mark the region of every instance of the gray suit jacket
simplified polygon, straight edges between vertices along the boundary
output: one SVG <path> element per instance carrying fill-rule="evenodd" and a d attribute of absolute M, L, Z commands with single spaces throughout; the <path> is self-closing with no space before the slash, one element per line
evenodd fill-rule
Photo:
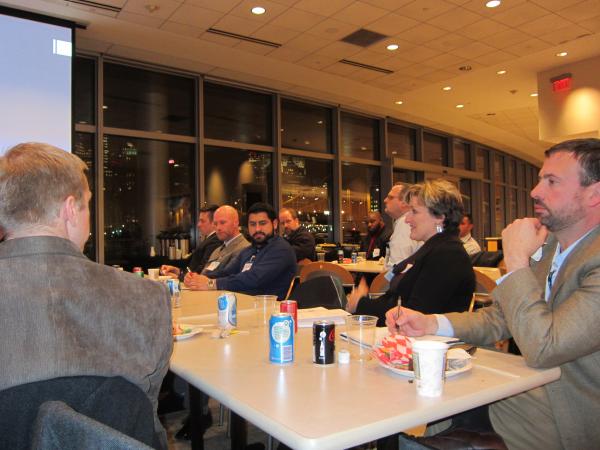
<path fill-rule="evenodd" d="M 498 340 L 513 336 L 529 366 L 542 368 L 560 366 L 562 374 L 560 379 L 544 386 L 551 406 L 563 448 L 569 449 L 596 449 L 600 443 L 600 333 L 597 328 L 600 321 L 600 225 L 578 244 L 565 261 L 554 282 L 548 303 L 543 299 L 546 280 L 556 248 L 557 242 L 552 236 L 544 247 L 542 259 L 538 263 L 532 262 L 530 268 L 517 270 L 505 279 L 493 292 L 494 304 L 475 313 L 448 314 L 457 336 L 469 342 L 480 344 L 490 344 Z"/>
<path fill-rule="evenodd" d="M 222 246 L 218 247 L 213 251 L 205 265 L 202 273 L 210 277 L 213 277 L 215 273 L 218 273 L 225 269 L 229 263 L 233 261 L 238 254 L 244 249 L 251 245 L 241 233 L 235 239 L 226 246 Z M 213 262 L 219 262 L 219 265 L 213 270 L 207 270 Z"/>
<path fill-rule="evenodd" d="M 27 383 L 59 377 L 80 375 L 121 376 L 135 384 L 147 394 L 156 411 L 158 394 L 162 380 L 167 370 L 172 347 L 170 298 L 165 285 L 89 261 L 69 240 L 55 237 L 42 236 L 9 240 L 0 244 L 0 284 L 2 291 L 0 298 L 0 340 L 2 347 L 0 366 L 0 390 Z M 155 413 L 155 424 L 158 431 L 162 429 Z"/>

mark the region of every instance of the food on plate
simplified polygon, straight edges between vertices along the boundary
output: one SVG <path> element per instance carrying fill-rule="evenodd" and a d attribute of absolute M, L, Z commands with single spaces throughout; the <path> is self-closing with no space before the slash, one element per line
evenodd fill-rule
<path fill-rule="evenodd" d="M 172 322 L 172 334 L 175 336 L 184 334 L 189 333 L 193 330 L 192 329 L 188 327 L 183 328 L 181 325 L 176 322 Z"/>

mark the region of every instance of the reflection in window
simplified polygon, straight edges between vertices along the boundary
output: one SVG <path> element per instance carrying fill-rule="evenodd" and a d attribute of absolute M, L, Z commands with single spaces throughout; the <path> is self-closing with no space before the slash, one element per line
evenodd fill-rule
<path fill-rule="evenodd" d="M 478 149 L 476 157 L 476 171 L 483 174 L 484 179 L 490 179 L 489 151 L 484 149 Z"/>
<path fill-rule="evenodd" d="M 264 94 L 227 86 L 208 83 L 204 83 L 204 111 L 205 137 L 215 139 L 255 144 L 272 145 L 272 96 Z"/>
<path fill-rule="evenodd" d="M 490 205 L 491 197 L 490 190 L 491 192 L 491 187 L 490 183 L 484 182 L 482 184 L 483 197 L 482 210 L 483 225 L 484 233 L 484 237 L 492 237 L 491 228 L 491 210 Z"/>
<path fill-rule="evenodd" d="M 505 202 L 504 189 L 502 185 L 495 185 L 495 197 L 494 201 L 495 207 L 495 233 L 499 236 L 501 232 L 505 225 Z"/>
<path fill-rule="evenodd" d="M 415 143 L 416 139 L 415 135 L 415 131 L 416 130 L 392 123 L 388 123 L 387 132 L 388 149 L 390 157 L 400 158 L 410 160 L 416 160 Z"/>
<path fill-rule="evenodd" d="M 343 236 L 343 243 L 349 243 L 360 244 L 361 238 L 365 236 L 367 232 L 366 221 L 369 212 L 381 210 L 380 197 L 379 168 L 377 167 L 345 163 L 342 167 L 342 188 L 341 192 L 342 204 L 341 216 Z"/>
<path fill-rule="evenodd" d="M 96 80 L 95 76 L 96 68 L 95 60 L 87 58 L 76 57 L 74 67 L 74 96 L 73 100 L 74 112 L 74 117 L 75 123 L 82 124 L 95 124 L 95 113 L 96 109 L 95 98 L 95 86 Z"/>
<path fill-rule="evenodd" d="M 105 126 L 184 135 L 195 135 L 195 79 L 166 74 L 107 62 L 104 66 L 104 100 L 103 107 Z"/>
<path fill-rule="evenodd" d="M 504 165 L 504 157 L 500 155 L 495 155 L 493 159 L 494 163 L 494 172 L 495 180 L 498 182 L 504 182 L 505 180 Z"/>
<path fill-rule="evenodd" d="M 378 148 L 379 142 L 379 135 L 378 120 L 343 112 L 341 112 L 341 156 L 355 157 L 374 160 L 379 160 L 379 152 Z"/>
<path fill-rule="evenodd" d="M 288 155 L 283 155 L 281 163 L 282 185 L 282 207 L 289 207 L 297 209 L 301 223 L 315 236 L 317 243 L 332 242 L 333 238 L 332 184 L 332 162 L 328 161 Z"/>
<path fill-rule="evenodd" d="M 472 213 L 473 209 L 472 196 L 472 181 L 469 179 L 460 179 L 459 187 L 463 203 L 465 213 Z"/>
<path fill-rule="evenodd" d="M 448 143 L 447 138 L 429 133 L 425 132 L 423 134 L 423 162 L 443 166 L 448 166 Z"/>
<path fill-rule="evenodd" d="M 393 168 L 393 183 L 401 182 L 410 184 L 414 184 L 419 182 L 423 180 L 423 172 L 419 172 L 406 169 Z"/>
<path fill-rule="evenodd" d="M 105 241 L 105 259 L 107 264 L 120 264 L 127 269 L 142 264 L 143 259 L 149 255 L 151 246 L 155 247 L 157 253 L 168 253 L 168 249 L 161 249 L 160 243 L 170 238 L 175 247 L 184 246 L 178 242 L 190 239 L 193 225 L 192 213 L 194 204 L 193 188 L 194 184 L 194 145 L 177 143 L 112 136 L 106 136 L 104 142 L 105 221 L 104 225 Z"/>
<path fill-rule="evenodd" d="M 507 216 L 507 224 L 513 222 L 517 217 L 517 189 L 509 188 L 507 190 L 507 201 L 508 205 Z"/>
<path fill-rule="evenodd" d="M 88 171 L 86 172 L 89 188 L 92 194 L 91 200 L 89 204 L 90 212 L 90 237 L 86 243 L 84 249 L 84 253 L 89 259 L 94 260 L 96 259 L 95 237 L 96 233 L 95 220 L 95 205 L 96 201 L 95 182 L 95 143 L 94 145 L 95 135 L 84 133 L 75 133 L 75 138 L 73 146 L 73 153 L 84 161 L 88 167 Z"/>
<path fill-rule="evenodd" d="M 262 202 L 273 203 L 272 184 L 272 155 L 266 152 L 248 151 L 228 148 L 207 146 L 205 150 L 205 197 L 208 204 L 222 205 L 227 204 L 232 206 L 241 212 L 245 212 L 253 203 Z"/>
<path fill-rule="evenodd" d="M 282 146 L 288 148 L 309 150 L 321 153 L 331 153 L 331 111 L 329 108 L 283 99 L 281 102 L 281 130 Z"/>
<path fill-rule="evenodd" d="M 462 169 L 466 170 L 470 170 L 471 166 L 470 161 L 470 145 L 461 141 L 455 140 L 453 147 L 454 168 Z"/>

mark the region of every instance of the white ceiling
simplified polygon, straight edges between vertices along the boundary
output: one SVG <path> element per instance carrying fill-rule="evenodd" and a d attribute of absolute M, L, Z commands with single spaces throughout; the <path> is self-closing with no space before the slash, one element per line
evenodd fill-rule
<path fill-rule="evenodd" d="M 537 91 L 536 72 L 600 54 L 600 0 L 503 0 L 500 8 L 485 8 L 485 0 L 102 0 L 94 2 L 115 7 L 121 11 L 112 11 L 61 0 L 11 0 L 0 2 L 5 5 L 74 20 L 87 27 L 77 31 L 77 48 L 197 72 L 343 106 L 353 110 L 390 116 L 463 136 L 536 162 L 541 161 L 543 150 L 551 144 L 538 140 L 538 100 L 529 95 Z M 341 42 L 341 38 L 363 27 L 390 37 L 365 48 Z M 208 27 L 281 44 L 277 48 L 208 33 Z M 394 71 L 388 74 L 340 63 L 341 58 Z M 265 7 L 267 12 L 259 17 L 249 11 L 258 5 Z M 399 49 L 393 52 L 386 49 L 388 43 L 398 43 Z M 568 56 L 561 58 L 556 56 L 557 51 L 568 51 Z M 471 72 L 459 71 L 465 65 L 471 66 Z M 442 91 L 443 86 L 452 86 L 452 91 Z M 504 75 L 496 75 L 501 68 L 508 72 Z M 459 110 L 454 106 L 460 103 L 466 106 Z"/>

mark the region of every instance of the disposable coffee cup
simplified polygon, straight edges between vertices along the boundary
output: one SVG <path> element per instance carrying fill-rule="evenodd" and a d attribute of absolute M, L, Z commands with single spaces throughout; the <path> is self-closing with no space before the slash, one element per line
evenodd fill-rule
<path fill-rule="evenodd" d="M 148 271 L 148 278 L 152 280 L 158 280 L 158 278 L 160 274 L 160 269 L 158 268 L 150 268 L 146 271 Z"/>
<path fill-rule="evenodd" d="M 413 353 L 413 362 L 417 391 L 418 395 L 429 397 L 437 397 L 442 395 L 445 376 L 446 355 L 448 348 L 448 344 L 437 341 L 418 340 L 413 343 L 412 349 Z"/>

